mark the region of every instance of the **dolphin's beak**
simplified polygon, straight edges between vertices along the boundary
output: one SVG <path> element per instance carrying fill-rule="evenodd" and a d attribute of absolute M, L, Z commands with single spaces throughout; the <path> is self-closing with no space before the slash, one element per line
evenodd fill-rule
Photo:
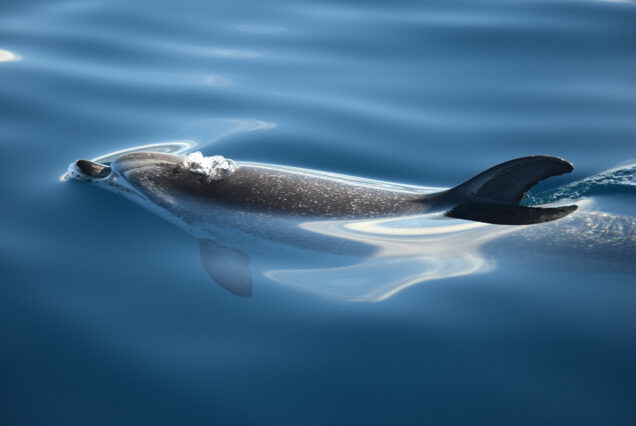
<path fill-rule="evenodd" d="M 71 178 L 83 181 L 90 181 L 103 179 L 109 176 L 112 168 L 106 165 L 86 160 L 77 160 L 69 166 L 68 173 Z"/>

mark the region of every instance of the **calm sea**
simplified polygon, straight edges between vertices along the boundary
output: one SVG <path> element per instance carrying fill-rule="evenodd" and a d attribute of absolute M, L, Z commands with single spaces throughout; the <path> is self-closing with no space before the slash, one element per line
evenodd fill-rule
<path fill-rule="evenodd" d="M 636 71 L 636 4 L 629 0 L 596 0 L 243 1 L 1 0 L 0 9 L 0 424 L 5 425 L 624 425 L 636 425 Z M 246 300 L 232 295 L 211 281 L 200 262 L 198 242 L 190 234 L 120 197 L 87 185 L 59 180 L 71 161 L 149 145 L 159 149 L 222 155 L 237 160 L 280 164 L 425 187 L 450 187 L 499 162 L 526 155 L 552 154 L 573 162 L 576 171 L 540 184 L 540 201 L 574 200 L 581 207 L 572 221 L 491 240 L 501 227 L 432 231 L 429 226 L 402 224 L 397 228 L 420 230 L 410 241 L 400 240 L 408 256 L 353 258 L 333 256 L 313 266 L 306 257 L 281 252 L 254 259 L 254 296 Z M 430 226 L 463 226 L 471 223 L 448 221 Z M 284 256 L 288 269 L 275 267 Z"/>

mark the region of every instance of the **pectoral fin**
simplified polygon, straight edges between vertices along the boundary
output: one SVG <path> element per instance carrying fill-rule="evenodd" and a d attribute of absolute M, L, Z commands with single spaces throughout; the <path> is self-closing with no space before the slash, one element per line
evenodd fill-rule
<path fill-rule="evenodd" d="M 228 247 L 210 240 L 200 240 L 200 255 L 203 266 L 213 280 L 229 291 L 241 297 L 250 297 L 252 294 L 252 278 L 249 267 L 250 257 L 240 250 Z"/>
<path fill-rule="evenodd" d="M 557 207 L 544 208 L 482 202 L 467 202 L 458 205 L 454 208 L 445 214 L 449 217 L 495 224 L 508 225 L 524 225 L 533 224 L 551 221 L 562 218 L 573 212 L 577 209 L 577 205 L 572 205 Z"/>

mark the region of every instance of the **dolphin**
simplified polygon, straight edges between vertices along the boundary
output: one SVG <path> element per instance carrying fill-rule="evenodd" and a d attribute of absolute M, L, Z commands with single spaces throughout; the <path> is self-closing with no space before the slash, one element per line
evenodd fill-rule
<path fill-rule="evenodd" d="M 305 223 L 406 217 L 437 212 L 451 218 L 501 225 L 526 225 L 548 222 L 563 218 L 576 210 L 576 205 L 549 207 L 524 206 L 520 204 L 529 189 L 541 180 L 573 171 L 573 165 L 559 157 L 539 155 L 514 159 L 495 166 L 448 190 L 426 193 L 421 188 L 386 184 L 379 182 L 283 166 L 235 161 L 219 156 L 205 157 L 199 152 L 183 156 L 153 152 L 135 152 L 121 156 L 108 165 L 80 159 L 69 165 L 68 172 L 71 178 L 93 184 L 122 195 L 172 221 L 199 238 L 202 263 L 211 277 L 223 287 L 240 296 L 251 296 L 252 280 L 249 267 L 250 257 L 243 249 L 251 246 L 254 238 L 304 249 L 357 255 L 369 253 L 369 245 L 362 242 L 338 241 L 302 227 Z"/>

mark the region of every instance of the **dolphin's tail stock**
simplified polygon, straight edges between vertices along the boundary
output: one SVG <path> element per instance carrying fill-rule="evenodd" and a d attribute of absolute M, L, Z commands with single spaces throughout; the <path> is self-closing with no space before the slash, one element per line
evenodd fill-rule
<path fill-rule="evenodd" d="M 538 155 L 520 158 L 508 161 L 493 167 L 481 173 L 467 181 L 443 193 L 444 197 L 450 200 L 462 200 L 445 214 L 450 217 L 496 224 L 517 225 L 523 225 L 546 222 L 561 218 L 571 213 L 577 209 L 576 205 L 545 208 L 537 207 L 526 207 L 519 204 L 529 189 L 540 181 L 552 176 L 556 176 L 571 172 L 573 168 L 572 164 L 558 157 Z"/>

